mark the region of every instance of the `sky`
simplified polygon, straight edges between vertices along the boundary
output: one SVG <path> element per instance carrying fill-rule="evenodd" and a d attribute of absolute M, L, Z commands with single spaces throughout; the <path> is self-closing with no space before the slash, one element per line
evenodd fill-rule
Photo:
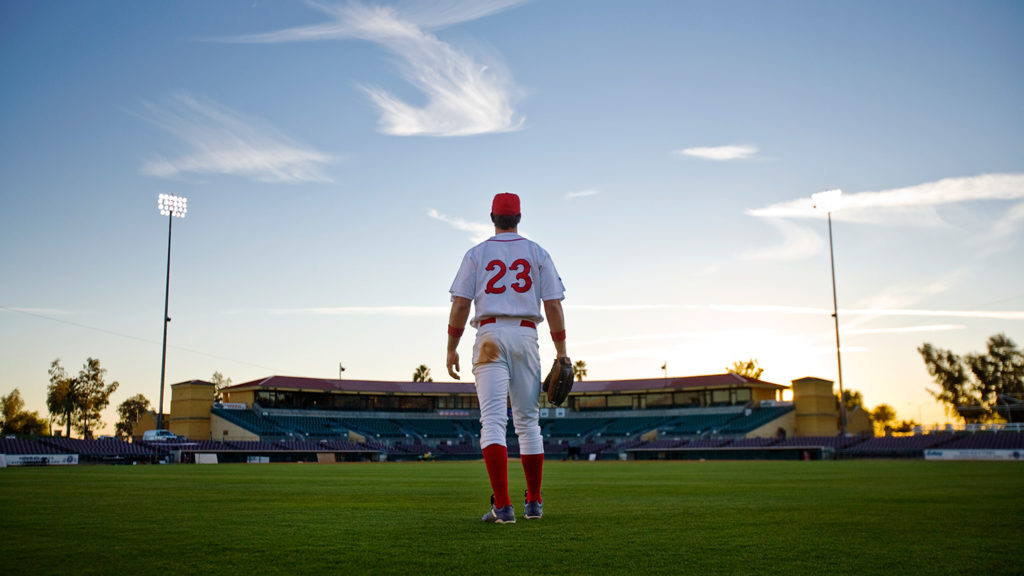
<path fill-rule="evenodd" d="M 0 3 L 0 395 L 19 388 L 29 408 L 44 414 L 48 367 L 55 358 L 73 375 L 93 356 L 119 385 L 104 419 L 112 431 L 116 405 L 135 393 L 159 400 L 169 218 L 158 213 L 159 194 L 187 197 L 188 214 L 172 224 L 165 410 L 170 408 L 170 384 L 222 374 L 236 384 L 273 375 L 333 378 L 376 380 L 407 380 L 424 363 L 436 381 L 449 381 L 444 362 L 450 286 L 465 250 L 492 233 L 488 214 L 493 194 L 513 191 L 523 199 L 520 232 L 548 249 L 563 279 L 569 356 L 586 362 L 589 380 L 721 374 L 737 360 L 757 359 L 766 381 L 784 384 L 807 375 L 838 380 L 827 213 L 831 218 L 844 389 L 859 390 L 869 408 L 886 402 L 903 418 L 931 424 L 951 421 L 927 391 L 936 388 L 916 348 L 927 342 L 962 354 L 984 351 L 988 337 L 1002 332 L 1024 346 L 1024 4 L 1013 1 L 702 2 L 643 1 L 272 2 L 257 0 L 159 2 L 59 1 Z M 541 338 L 542 363 L 550 363 L 555 348 Z M 471 329 L 459 351 L 470 354 Z"/>

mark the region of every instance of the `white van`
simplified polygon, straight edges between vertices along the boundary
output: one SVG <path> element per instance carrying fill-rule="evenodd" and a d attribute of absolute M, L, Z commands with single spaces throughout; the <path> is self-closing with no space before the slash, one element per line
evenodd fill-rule
<path fill-rule="evenodd" d="M 157 429 L 153 430 L 149 430 L 144 432 L 142 440 L 145 442 L 162 442 L 177 441 L 180 439 L 174 434 L 166 429 Z"/>

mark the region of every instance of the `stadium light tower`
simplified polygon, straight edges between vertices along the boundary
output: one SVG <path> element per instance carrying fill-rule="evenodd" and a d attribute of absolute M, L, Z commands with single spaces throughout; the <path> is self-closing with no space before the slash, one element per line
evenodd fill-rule
<path fill-rule="evenodd" d="M 841 353 L 837 300 L 837 296 L 832 231 L 831 212 L 836 211 L 840 208 L 842 190 L 836 189 L 817 193 L 812 195 L 813 208 L 825 210 L 827 214 L 833 299 L 833 312 L 832 316 L 834 320 L 836 341 L 837 368 L 840 402 L 839 401 L 841 434 L 845 437 L 847 426 L 847 413 L 845 403 L 842 376 Z"/>
<path fill-rule="evenodd" d="M 171 319 L 168 314 L 169 296 L 169 284 L 172 228 L 174 217 L 184 218 L 187 212 L 187 198 L 166 194 L 160 194 L 158 198 L 158 206 L 161 215 L 168 216 L 169 225 L 168 230 L 167 264 L 166 273 L 165 296 L 165 305 L 163 319 L 163 338 L 161 367 L 159 407 L 157 421 L 157 429 L 163 429 L 163 415 L 166 359 L 167 341 L 167 326 Z"/>

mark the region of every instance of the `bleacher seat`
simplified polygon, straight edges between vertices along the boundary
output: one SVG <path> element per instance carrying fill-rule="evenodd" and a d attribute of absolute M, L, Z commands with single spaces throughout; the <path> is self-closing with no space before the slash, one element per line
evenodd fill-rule
<path fill-rule="evenodd" d="M 599 433 L 602 436 L 615 436 L 626 437 L 647 432 L 653 430 L 661 425 L 666 423 L 666 418 L 662 417 L 640 417 L 629 417 L 617 418 L 608 423 Z"/>
<path fill-rule="evenodd" d="M 999 432 L 981 431 L 973 433 L 958 435 L 955 440 L 942 447 L 946 449 L 968 449 L 991 450 L 1024 450 L 1024 432 Z"/>
<path fill-rule="evenodd" d="M 401 426 L 390 420 L 378 418 L 346 418 L 340 421 L 346 426 L 360 433 L 376 437 L 387 438 L 403 438 L 409 435 L 399 427 Z"/>
<path fill-rule="evenodd" d="M 718 429 L 718 434 L 746 434 L 772 421 L 793 410 L 793 406 L 771 406 L 751 409 L 750 415 L 743 414 L 726 423 Z"/>
<path fill-rule="evenodd" d="M 13 438 L 0 438 L 0 453 L 12 455 L 56 454 L 66 454 L 70 452 L 64 450 L 60 450 L 37 441 L 25 439 Z"/>

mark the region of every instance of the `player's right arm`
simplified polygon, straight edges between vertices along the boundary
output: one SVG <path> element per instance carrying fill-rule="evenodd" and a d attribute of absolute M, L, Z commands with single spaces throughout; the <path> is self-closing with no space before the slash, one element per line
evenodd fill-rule
<path fill-rule="evenodd" d="M 456 373 L 460 370 L 459 359 L 457 348 L 470 314 L 472 301 L 466 298 L 457 296 L 453 296 L 449 319 L 447 351 L 446 365 L 449 375 L 457 380 L 461 377 Z"/>

